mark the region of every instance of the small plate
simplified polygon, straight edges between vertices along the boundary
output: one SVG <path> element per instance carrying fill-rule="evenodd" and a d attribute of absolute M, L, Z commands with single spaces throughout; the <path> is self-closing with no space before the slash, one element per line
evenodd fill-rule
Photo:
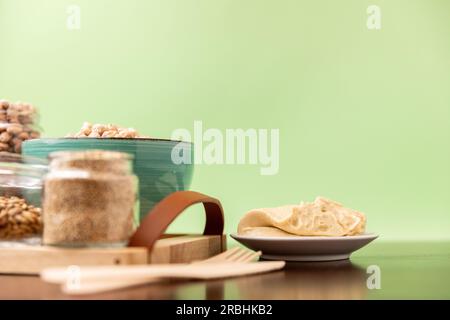
<path fill-rule="evenodd" d="M 378 237 L 378 235 L 370 233 L 360 235 L 337 237 L 311 236 L 275 237 L 261 237 L 241 236 L 233 233 L 231 237 L 252 250 L 258 251 L 262 251 L 261 259 L 272 260 L 299 261 L 328 261 L 348 259 L 353 252 L 363 247 Z"/>

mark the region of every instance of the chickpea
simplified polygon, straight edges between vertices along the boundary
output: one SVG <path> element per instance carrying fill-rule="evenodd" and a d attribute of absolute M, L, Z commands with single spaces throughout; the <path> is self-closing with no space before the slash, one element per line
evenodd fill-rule
<path fill-rule="evenodd" d="M 67 135 L 67 137 L 83 138 L 87 137 L 92 138 L 149 138 L 146 136 L 139 136 L 138 132 L 133 128 L 123 128 L 113 124 L 105 124 L 107 125 L 99 124 L 92 124 L 88 122 L 84 122 L 79 132 L 74 135 Z"/>

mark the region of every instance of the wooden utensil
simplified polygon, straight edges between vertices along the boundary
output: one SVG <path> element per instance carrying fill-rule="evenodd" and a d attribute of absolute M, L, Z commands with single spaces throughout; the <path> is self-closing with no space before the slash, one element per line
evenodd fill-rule
<path fill-rule="evenodd" d="M 194 261 L 191 263 L 198 264 L 218 263 L 225 262 L 235 262 L 244 263 L 252 261 L 261 255 L 261 251 L 255 252 L 240 248 L 241 247 L 236 247 L 204 260 Z M 48 268 L 44 269 L 41 273 L 41 277 L 44 281 L 50 271 L 52 274 L 49 279 L 45 280 L 45 281 L 64 284 L 63 283 L 67 282 L 68 278 L 74 276 L 74 271 L 78 271 L 81 269 L 77 266 L 73 266 L 68 268 Z M 99 267 L 83 267 L 83 270 L 87 268 L 91 269 L 95 269 Z M 121 280 L 126 280 L 124 276 Z"/>
<path fill-rule="evenodd" d="M 83 281 L 83 289 L 81 293 L 88 293 L 101 292 L 121 289 L 129 287 L 161 281 L 161 278 L 142 277 L 137 279 L 124 277 L 119 278 L 121 279 L 112 279 L 106 280 L 102 279 L 98 280 L 94 279 Z M 261 252 L 255 252 L 236 247 L 235 247 L 213 257 L 199 261 L 194 261 L 195 264 L 205 264 L 227 262 L 232 262 L 243 263 L 250 262 L 261 255 Z M 72 286 L 70 281 L 75 280 L 75 284 L 78 280 L 69 278 L 73 273 L 71 274 L 70 269 L 66 269 L 65 276 L 59 279 L 59 283 L 63 284 L 63 292 L 68 292 L 67 288 Z M 58 279 L 54 279 L 54 281 L 58 281 Z"/>
<path fill-rule="evenodd" d="M 253 274 L 267 272 L 280 269 L 284 267 L 285 261 L 274 261 L 268 262 L 238 263 L 234 262 L 172 265 L 130 266 L 104 267 L 83 267 L 79 269 L 78 281 L 67 281 L 67 269 L 47 269 L 42 272 L 41 276 L 44 281 L 55 283 L 61 283 L 61 279 L 65 279 L 63 286 L 63 292 L 70 294 L 88 294 L 108 291 L 113 289 L 122 288 L 124 284 L 123 279 L 127 279 L 127 286 L 141 284 L 144 278 L 148 282 L 154 281 L 158 278 L 197 279 L 209 280 L 213 279 L 248 275 Z"/>

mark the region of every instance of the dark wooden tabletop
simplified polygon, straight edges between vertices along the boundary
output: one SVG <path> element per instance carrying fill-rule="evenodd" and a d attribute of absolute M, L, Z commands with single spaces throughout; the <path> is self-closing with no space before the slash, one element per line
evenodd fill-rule
<path fill-rule="evenodd" d="M 450 242 L 392 243 L 380 242 L 358 252 L 349 260 L 329 262 L 305 263 L 288 263 L 284 270 L 266 274 L 215 281 L 171 281 L 136 287 L 114 292 L 82 297 L 84 299 L 421 299 L 450 299 Z M 72 297 L 62 294 L 58 286 L 42 282 L 38 277 L 30 276 L 0 275 L 0 299 L 72 299 L 81 297 Z M 368 266 L 374 266 L 380 270 L 380 279 L 381 288 L 377 289 L 367 283 L 374 269 Z"/>

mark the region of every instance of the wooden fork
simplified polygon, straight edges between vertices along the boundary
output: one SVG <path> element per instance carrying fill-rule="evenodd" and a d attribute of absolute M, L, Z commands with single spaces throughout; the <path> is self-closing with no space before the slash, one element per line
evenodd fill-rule
<path fill-rule="evenodd" d="M 56 268 L 43 270 L 41 277 L 44 281 L 62 284 L 63 291 L 70 294 L 87 294 L 108 291 L 160 281 L 162 277 L 201 278 L 206 279 L 208 275 L 213 275 L 212 268 L 201 269 L 203 267 L 214 263 L 218 267 L 234 268 L 252 261 L 261 255 L 261 252 L 253 252 L 236 247 L 208 259 L 194 262 L 190 264 L 153 265 L 137 266 L 123 266 L 107 267 L 103 266 L 95 267 L 83 267 L 79 268 L 78 281 L 71 281 L 68 269 Z M 204 270 L 207 274 L 200 275 L 195 273 L 196 270 Z M 266 265 L 262 268 L 272 268 L 273 266 Z M 258 272 L 259 269 L 253 268 L 254 272 Z M 241 269 L 242 272 L 253 272 Z M 183 270 L 189 272 L 183 274 Z M 230 273 L 224 272 L 224 276 Z M 168 270 L 169 275 L 165 274 Z M 194 271 L 194 274 L 188 273 Z M 233 272 L 230 276 L 234 276 Z M 222 272 L 227 270 L 222 269 Z"/>
<path fill-rule="evenodd" d="M 232 263 L 245 263 L 250 262 L 257 258 L 261 255 L 261 251 L 255 252 L 236 247 L 204 260 L 193 261 L 191 264 L 198 264 L 221 263 L 227 262 Z M 67 282 L 68 277 L 72 275 L 69 268 L 47 268 L 41 272 L 41 278 L 45 281 L 52 283 L 59 283 L 61 284 Z M 109 267 L 103 266 L 88 266 L 84 267 L 78 267 L 79 271 L 83 271 L 83 281 L 87 271 L 103 270 Z M 125 268 L 134 267 L 137 265 L 129 265 L 125 266 L 115 266 L 110 268 Z M 170 264 L 170 266 L 176 265 L 179 266 L 185 266 L 188 264 Z M 150 265 L 142 265 L 146 267 Z M 157 266 L 163 266 L 163 264 Z"/>

